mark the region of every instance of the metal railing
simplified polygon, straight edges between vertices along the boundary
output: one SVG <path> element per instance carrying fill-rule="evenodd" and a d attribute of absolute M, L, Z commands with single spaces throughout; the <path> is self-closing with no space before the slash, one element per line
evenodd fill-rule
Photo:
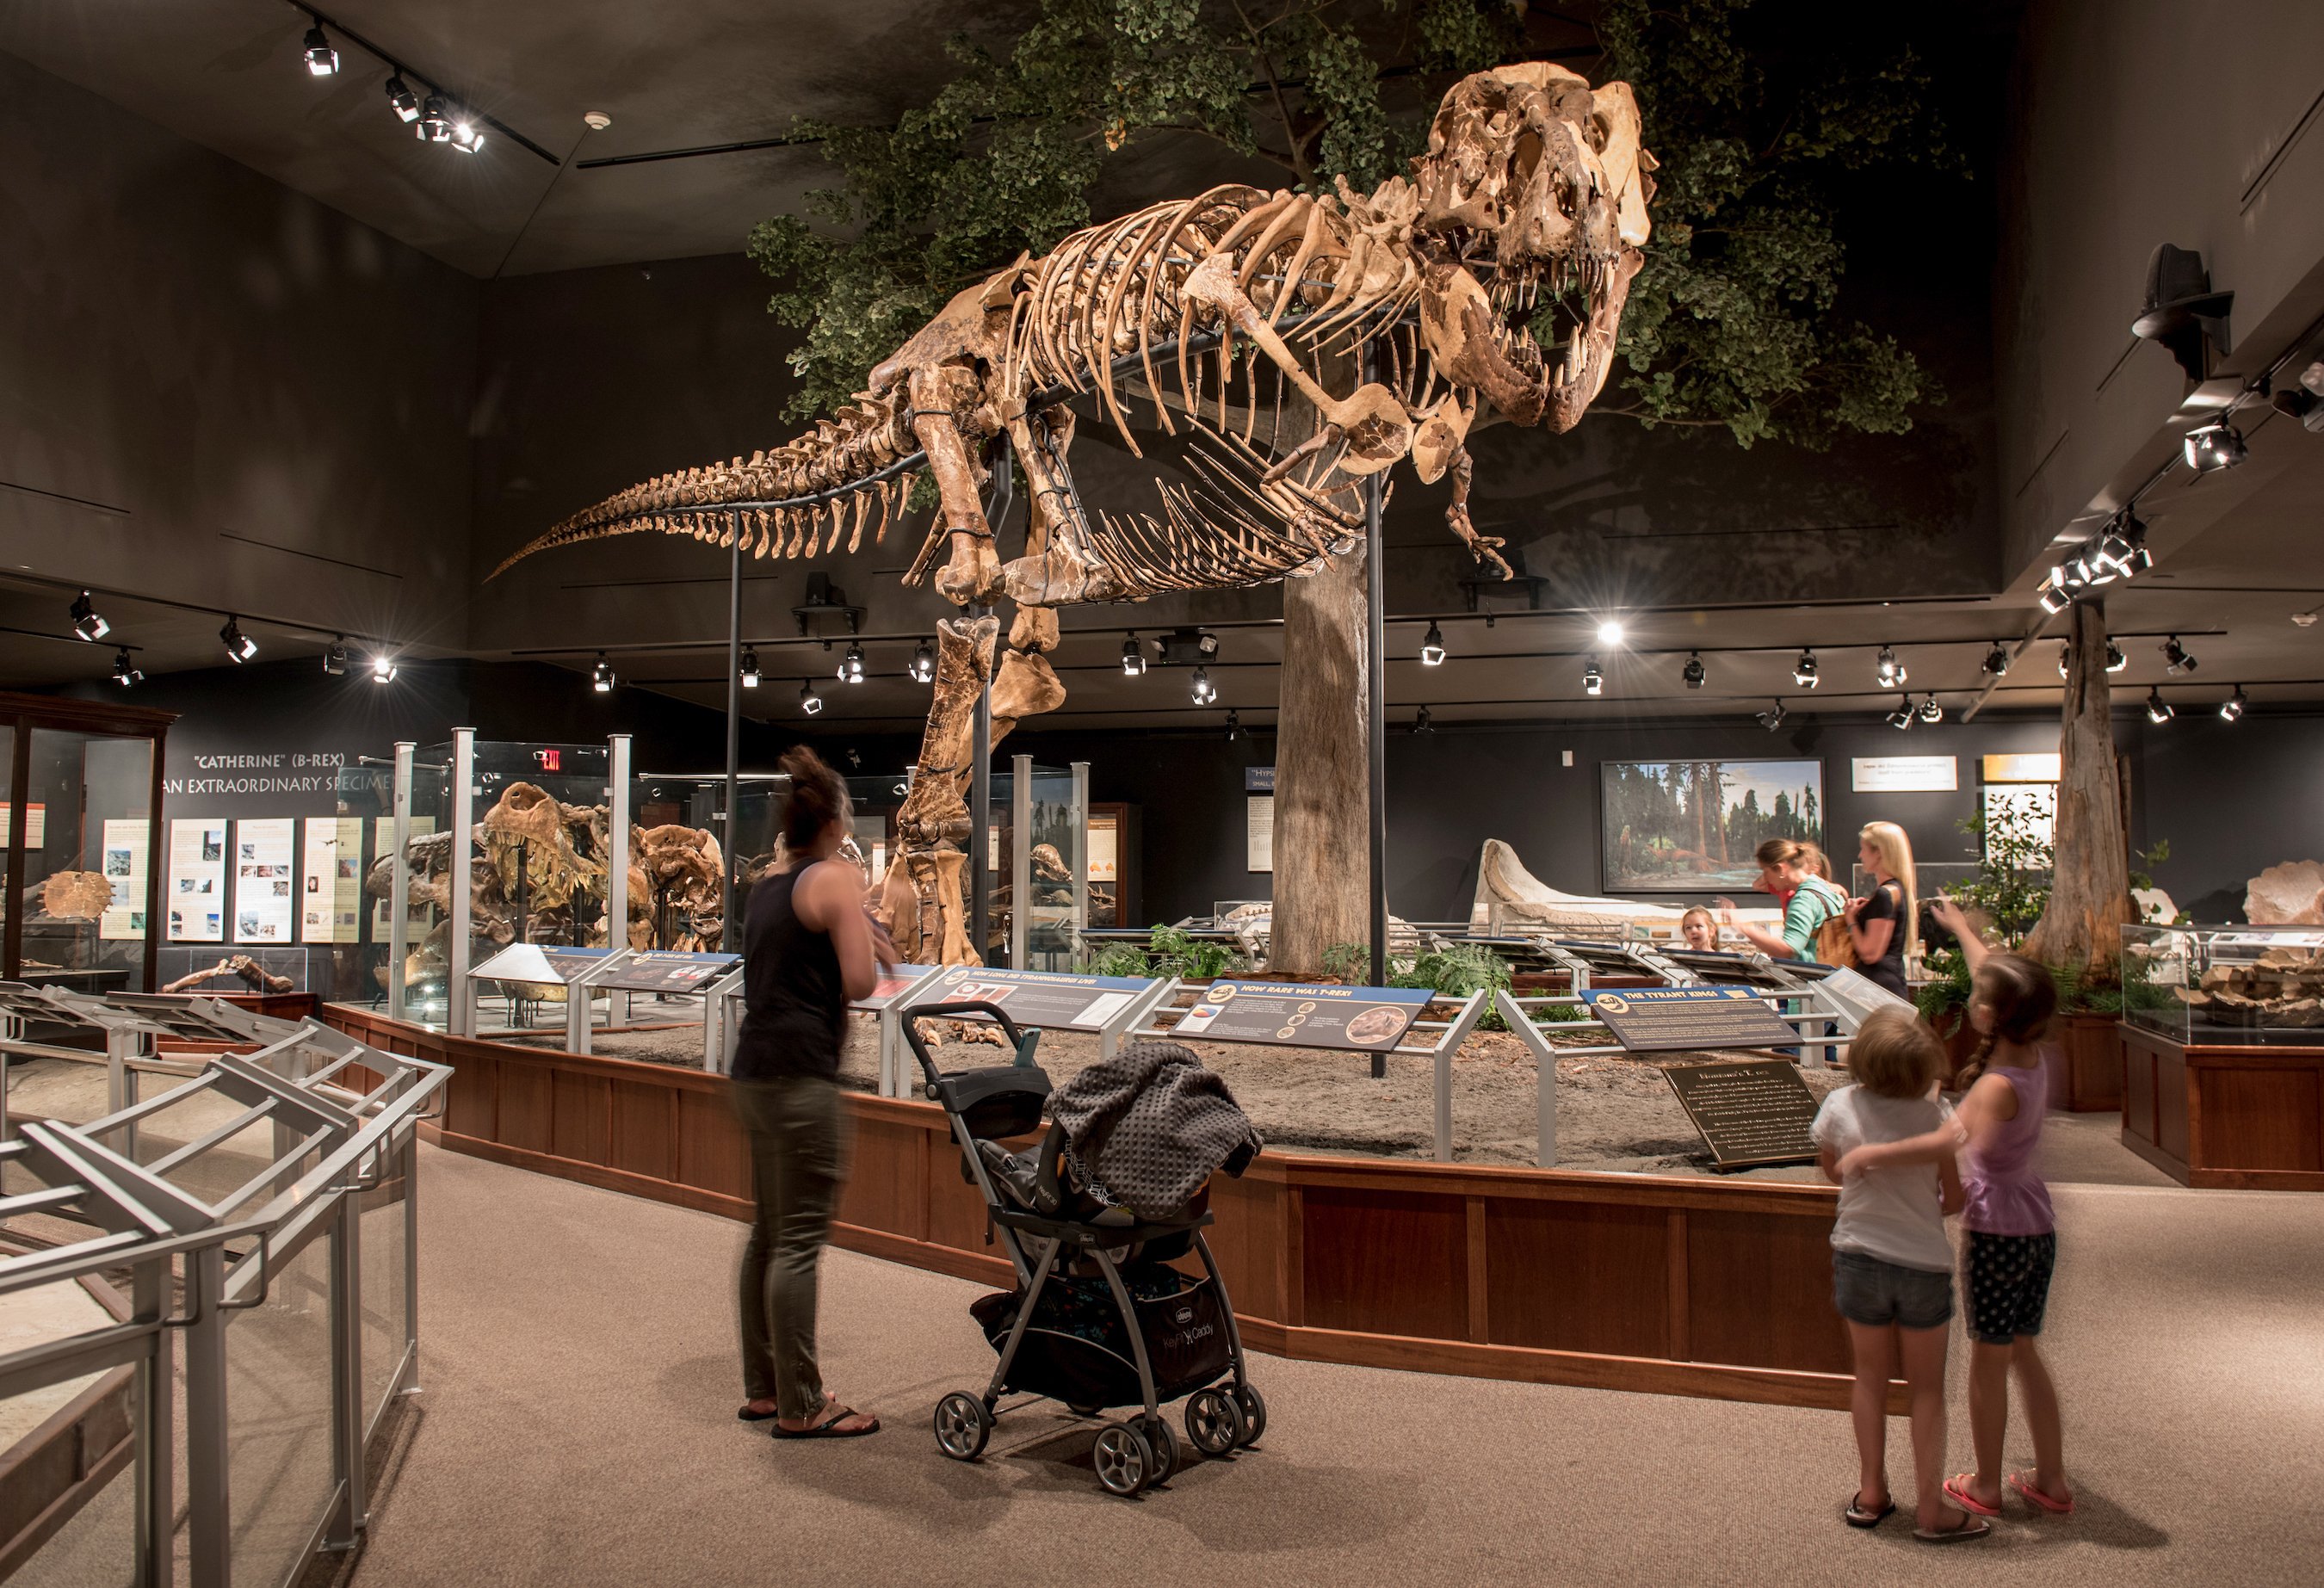
<path fill-rule="evenodd" d="M 0 1300 L 64 1283 L 128 1276 L 124 1316 L 0 1355 L 0 1405 L 99 1377 L 25 1438 L 42 1439 L 126 1366 L 115 1410 L 60 1427 L 82 1445 L 63 1484 L 32 1524 L 0 1542 L 0 1574 L 12 1582 L 116 1581 L 168 1588 L 180 1558 L 194 1588 L 277 1588 L 304 1573 L 316 1552 L 354 1548 L 367 1521 L 370 1444 L 397 1397 L 418 1389 L 417 1128 L 449 1077 L 447 1067 L 386 1053 L 309 1020 L 292 1024 L 207 998 L 137 999 L 130 1008 L 44 989 L 40 1008 L 17 989 L 0 1051 L 106 1065 L 109 1111 L 82 1124 L 24 1118 L 0 1147 Z M 132 1055 L 156 1037 L 205 1035 L 258 1048 L 180 1066 Z M 107 1032 L 107 1056 L 25 1041 L 25 1024 L 52 1014 L 59 1024 Z M 109 1450 L 90 1450 L 88 1428 L 127 1429 Z M 147 1097 L 135 1094 L 154 1080 L 172 1083 Z"/>

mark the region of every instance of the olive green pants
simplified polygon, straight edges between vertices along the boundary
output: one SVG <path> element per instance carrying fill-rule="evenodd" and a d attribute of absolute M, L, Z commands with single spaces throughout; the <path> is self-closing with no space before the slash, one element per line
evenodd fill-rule
<path fill-rule="evenodd" d="M 747 1399 L 774 1399 L 783 1417 L 807 1419 L 821 1410 L 826 1400 L 816 1356 L 818 1260 L 845 1170 L 840 1103 L 835 1082 L 819 1077 L 788 1076 L 733 1082 L 735 1109 L 749 1137 L 756 1215 L 741 1268 L 738 1288 L 744 1390 Z"/>

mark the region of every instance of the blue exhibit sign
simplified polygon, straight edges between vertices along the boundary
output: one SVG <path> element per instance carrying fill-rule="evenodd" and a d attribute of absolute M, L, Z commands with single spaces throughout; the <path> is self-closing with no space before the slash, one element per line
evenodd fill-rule
<path fill-rule="evenodd" d="M 1172 1036 L 1379 1052 L 1391 1050 L 1436 994 L 1430 989 L 1360 987 L 1222 977 L 1204 991 L 1201 1000 L 1173 1029 Z"/>
<path fill-rule="evenodd" d="M 1800 1040 L 1797 1032 L 1769 1008 L 1757 992 L 1746 986 L 1692 985 L 1677 987 L 1624 988 L 1587 992 L 1582 999 L 1628 1051 L 1660 1051 L 1715 1048 L 1748 1048 L 1794 1046 Z"/>
<path fill-rule="evenodd" d="M 1276 768 L 1272 766 L 1260 767 L 1248 767 L 1244 768 L 1245 788 L 1247 793 L 1274 793 L 1276 786 Z"/>

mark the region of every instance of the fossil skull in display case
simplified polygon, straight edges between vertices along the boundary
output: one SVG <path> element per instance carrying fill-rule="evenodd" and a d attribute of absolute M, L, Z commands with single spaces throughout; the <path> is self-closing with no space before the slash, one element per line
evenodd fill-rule
<path fill-rule="evenodd" d="M 881 540 L 902 516 L 917 471 L 932 474 L 942 504 L 903 576 L 961 607 L 1017 605 L 996 674 L 999 620 L 982 615 L 936 623 L 939 673 L 880 909 L 906 959 L 975 962 L 962 919 L 970 732 L 975 700 L 990 683 L 995 745 L 1021 719 L 1057 708 L 1066 694 L 1046 656 L 1059 642 L 1057 607 L 1249 586 L 1314 574 L 1361 540 L 1361 481 L 1407 458 L 1422 484 L 1451 477 L 1447 526 L 1480 563 L 1508 577 L 1498 540 L 1470 522 L 1471 432 L 1499 421 L 1563 431 L 1578 422 L 1609 375 L 1629 283 L 1643 263 L 1655 167 L 1628 84 L 1592 85 L 1560 65 L 1528 61 L 1465 77 L 1443 97 L 1423 154 L 1370 194 L 1274 191 L 1232 183 L 1103 222 L 970 286 L 881 364 L 850 404 L 788 446 L 654 478 L 570 517 L 501 564 L 550 548 L 644 531 L 682 535 L 760 558 L 820 559 Z M 1194 484 L 1159 485 L 1158 514 L 1089 511 L 1070 472 L 1077 394 L 1141 457 L 1126 416 L 1141 402 L 1167 434 L 1189 427 Z M 1031 507 L 1021 556 L 1003 561 L 981 493 L 1013 465 L 1026 475 Z"/>

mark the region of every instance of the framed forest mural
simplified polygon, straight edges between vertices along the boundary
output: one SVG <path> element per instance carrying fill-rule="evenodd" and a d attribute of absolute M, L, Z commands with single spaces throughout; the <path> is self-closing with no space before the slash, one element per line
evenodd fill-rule
<path fill-rule="evenodd" d="M 1823 797 L 1821 760 L 1600 762 L 1601 886 L 1606 892 L 1676 892 L 1737 891 L 1749 888 L 1760 872 L 1753 853 L 1766 838 L 1783 837 L 1822 845 Z"/>

